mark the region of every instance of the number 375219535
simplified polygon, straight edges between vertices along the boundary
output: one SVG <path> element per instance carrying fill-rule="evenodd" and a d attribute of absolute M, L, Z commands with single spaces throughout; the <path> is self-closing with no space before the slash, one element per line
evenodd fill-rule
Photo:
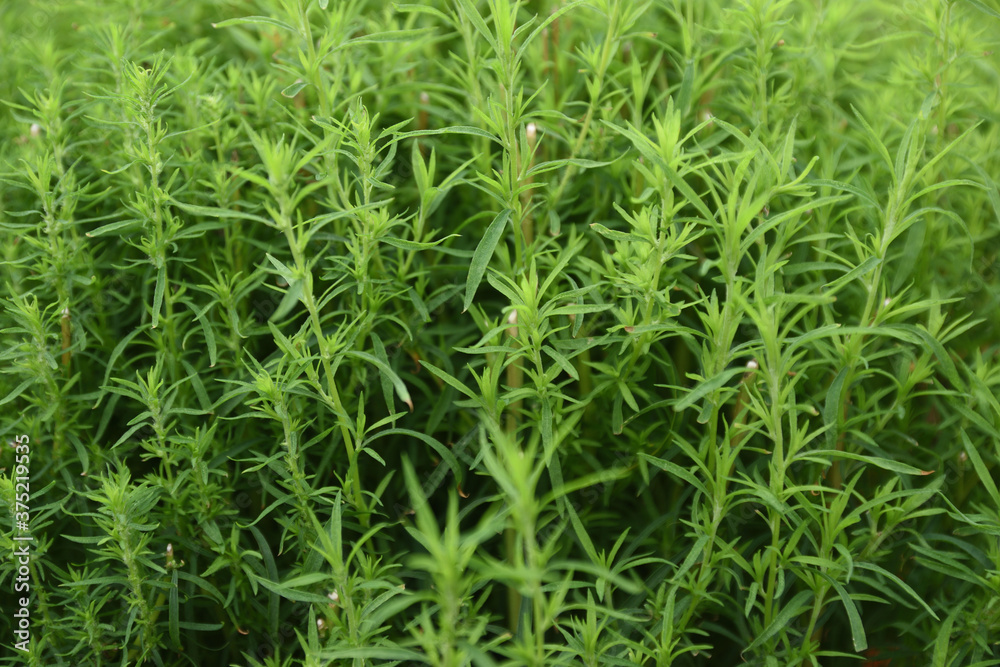
<path fill-rule="evenodd" d="M 14 447 L 15 451 L 15 465 L 14 472 L 16 511 L 15 522 L 28 522 L 30 491 L 29 464 L 30 458 L 29 437 L 25 435 L 20 435 L 15 437 Z"/>

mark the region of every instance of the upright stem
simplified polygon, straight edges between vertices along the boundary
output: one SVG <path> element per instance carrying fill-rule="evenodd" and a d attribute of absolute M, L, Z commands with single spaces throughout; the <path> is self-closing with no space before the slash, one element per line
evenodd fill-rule
<path fill-rule="evenodd" d="M 320 360 L 327 383 L 327 393 L 323 395 L 334 411 L 344 412 L 344 407 L 340 399 L 330 359 L 330 354 L 313 292 L 312 274 L 304 256 L 304 252 L 294 231 L 287 199 L 283 198 L 280 204 L 281 226 L 292 254 L 297 271 L 303 278 L 304 283 L 302 297 L 308 313 L 312 331 L 316 337 L 320 355 Z M 360 484 L 355 447 L 350 432 L 345 421 L 341 415 L 337 414 L 337 419 L 348 456 L 349 468 L 349 477 L 352 482 L 354 501 L 364 525 L 367 526 L 369 519 L 365 511 L 364 500 Z"/>
<path fill-rule="evenodd" d="M 511 632 L 516 632 L 518 628 L 522 596 L 515 586 L 508 586 L 507 592 L 508 610 L 508 626 Z M 515 353 L 506 368 L 506 379 L 511 392 L 519 390 L 523 383 L 523 370 Z M 506 430 L 511 442 L 516 442 L 518 426 L 518 416 L 522 402 L 518 400 L 507 407 L 507 413 Z M 512 526 L 508 526 L 505 530 L 504 538 L 507 561 L 513 565 L 517 551 L 516 540 L 516 529 Z M 509 322 L 515 325 L 512 329 L 507 330 L 512 339 L 511 345 L 518 346 L 517 311 L 512 309 Z"/>
<path fill-rule="evenodd" d="M 779 500 L 783 491 L 785 470 L 783 432 L 782 422 L 783 414 L 781 399 L 780 374 L 783 370 L 777 365 L 781 359 L 771 359 L 768 364 L 771 400 L 771 417 L 774 445 L 772 457 L 772 469 L 771 490 Z M 765 616 L 765 626 L 770 625 L 774 615 L 774 599 L 776 594 L 777 576 L 779 565 L 781 513 L 771 508 L 769 512 L 769 525 L 772 536 L 770 556 L 768 585 L 766 590 L 764 610 Z"/>

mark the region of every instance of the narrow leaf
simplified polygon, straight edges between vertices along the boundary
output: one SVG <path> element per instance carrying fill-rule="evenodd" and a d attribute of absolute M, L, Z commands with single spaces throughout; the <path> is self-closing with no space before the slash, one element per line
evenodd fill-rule
<path fill-rule="evenodd" d="M 391 428 L 379 432 L 366 441 L 366 445 L 382 437 L 393 435 L 403 435 L 417 439 L 423 442 L 429 446 L 440 456 L 442 460 L 451 470 L 458 482 L 461 483 L 463 475 L 457 458 L 450 449 L 436 439 L 429 435 L 413 430 L 401 428 Z"/>
<path fill-rule="evenodd" d="M 474 400 L 478 400 L 478 395 L 453 376 L 438 368 L 425 360 L 422 360 L 421 365 L 429 370 L 437 377 L 469 398 Z"/>
<path fill-rule="evenodd" d="M 448 239 L 458 236 L 458 234 L 453 234 L 431 242 L 422 242 L 386 236 L 380 237 L 376 240 L 380 242 L 385 243 L 394 247 L 406 250 L 420 250 L 433 248 Z"/>
<path fill-rule="evenodd" d="M 842 276 L 830 282 L 825 285 L 825 294 L 829 295 L 834 293 L 857 278 L 867 274 L 875 268 L 881 261 L 877 256 L 871 256 Z"/>
<path fill-rule="evenodd" d="M 851 104 L 852 111 L 861 124 L 869 138 L 870 142 L 885 162 L 895 182 L 898 176 L 895 171 L 894 163 L 885 145 L 871 127 L 858 110 Z"/>
<path fill-rule="evenodd" d="M 291 98 L 295 96 L 302 90 L 311 84 L 300 79 L 299 80 L 288 86 L 280 92 L 283 96 Z"/>
<path fill-rule="evenodd" d="M 934 471 L 923 471 L 917 468 L 901 462 L 874 456 L 864 455 L 851 452 L 836 450 L 816 450 L 803 455 L 803 458 L 807 457 L 832 458 L 843 458 L 855 460 L 873 465 L 880 468 L 901 474 L 908 475 L 927 475 Z"/>
<path fill-rule="evenodd" d="M 854 566 L 858 569 L 863 569 L 878 573 L 891 581 L 898 586 L 921 605 L 935 620 L 941 620 L 938 616 L 924 600 L 908 585 L 895 575 L 880 566 L 869 562 L 857 561 Z"/>
<path fill-rule="evenodd" d="M 241 25 L 267 25 L 273 27 L 282 29 L 294 33 L 298 32 L 293 26 L 283 21 L 269 17 L 263 16 L 251 16 L 247 17 L 225 20 L 221 22 L 212 24 L 213 28 L 220 28 Z"/>
<path fill-rule="evenodd" d="M 195 309 L 192 305 L 192 310 L 197 320 L 202 331 L 209 355 L 210 367 L 215 367 L 217 358 L 217 345 L 213 329 L 211 325 L 204 316 L 204 312 L 211 306 L 207 306 L 200 311 Z"/>
<path fill-rule="evenodd" d="M 458 4 L 462 7 L 463 13 L 466 17 L 480 34 L 489 44 L 495 53 L 501 52 L 495 37 L 489 29 L 484 19 L 480 14 L 472 0 L 458 0 Z"/>
<path fill-rule="evenodd" d="M 466 284 L 466 290 L 463 307 L 463 312 L 467 311 L 473 300 L 497 245 L 505 230 L 506 226 L 512 215 L 512 209 L 504 209 L 495 217 L 477 246 L 471 262 Z"/>
<path fill-rule="evenodd" d="M 13 400 L 18 396 L 26 389 L 38 380 L 35 378 L 29 378 L 20 384 L 5 397 L 0 401 L 0 405 L 3 405 Z"/>
<path fill-rule="evenodd" d="M 344 353 L 346 355 L 364 360 L 376 366 L 392 383 L 400 400 L 407 404 L 411 412 L 414 410 L 414 404 L 406 387 L 402 380 L 388 364 L 377 358 L 367 353 L 351 350 Z"/>
<path fill-rule="evenodd" d="M 86 237 L 96 237 L 114 232 L 130 229 L 140 222 L 136 219 L 129 219 L 106 224 L 90 232 L 86 233 Z"/>
<path fill-rule="evenodd" d="M 156 328 L 158 324 L 160 311 L 162 305 L 166 283 L 166 265 L 165 263 L 158 268 L 156 283 L 154 293 L 154 298 L 152 314 L 152 328 Z"/>
<path fill-rule="evenodd" d="M 644 243 L 649 245 L 653 245 L 652 241 L 646 238 L 633 234 L 612 230 L 599 223 L 593 223 L 589 226 L 604 237 L 612 241 L 628 243 Z"/>
<path fill-rule="evenodd" d="M 811 590 L 805 590 L 800 592 L 787 604 L 783 606 L 778 614 L 769 626 L 743 651 L 741 655 L 751 652 L 759 646 L 765 643 L 782 630 L 807 607 L 807 603 L 814 596 Z"/>
<path fill-rule="evenodd" d="M 863 623 L 856 604 L 842 585 L 827 574 L 826 572 L 819 570 L 818 572 L 830 583 L 839 596 L 847 614 L 851 631 L 853 645 L 855 650 L 859 652 L 864 651 L 868 648 L 868 645 Z"/>
<path fill-rule="evenodd" d="M 476 136 L 488 139 L 501 144 L 499 139 L 494 135 L 482 129 L 472 126 L 453 126 L 448 128 L 409 131 L 395 134 L 393 138 L 394 142 L 408 138 L 448 134 L 459 134 Z"/>
<path fill-rule="evenodd" d="M 846 367 L 840 371 L 831 384 L 827 391 L 823 414 L 824 420 L 827 430 L 825 434 L 827 447 L 834 448 L 838 434 L 839 417 L 841 409 L 841 403 L 843 395 L 843 387 L 848 370 Z"/>
<path fill-rule="evenodd" d="M 984 13 L 997 19 L 1000 19 L 1000 12 L 997 11 L 991 8 L 979 0 L 966 0 L 968 3 L 980 11 Z"/>
<path fill-rule="evenodd" d="M 983 486 L 994 501 L 996 508 L 1000 509 L 1000 492 L 988 468 L 984 462 L 978 450 L 969 438 L 963 428 L 961 435 L 964 447 L 969 459 L 972 463 Z"/>
<path fill-rule="evenodd" d="M 933 654 L 931 662 L 931 667 L 948 667 L 948 651 L 955 618 L 965 605 L 964 600 L 957 604 L 941 625 L 935 640 Z"/>
<path fill-rule="evenodd" d="M 640 452 L 640 457 L 681 480 L 694 487 L 708 498 L 712 497 L 707 489 L 698 478 L 689 471 L 678 465 L 669 461 Z"/>
<path fill-rule="evenodd" d="M 724 386 L 731 378 L 740 373 L 746 372 L 746 368 L 742 367 L 738 367 L 725 370 L 712 378 L 704 381 L 686 395 L 674 405 L 674 411 L 679 412 L 689 407 L 706 395 Z"/>

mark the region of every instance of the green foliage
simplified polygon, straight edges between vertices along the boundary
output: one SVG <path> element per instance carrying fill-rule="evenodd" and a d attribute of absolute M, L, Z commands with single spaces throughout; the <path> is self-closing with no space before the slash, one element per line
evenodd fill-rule
<path fill-rule="evenodd" d="M 30 474 L 31 651 L 15 650 L 13 606 L 0 619 L 4 663 L 38 665 L 639 665 L 1000 664 L 1000 179 L 1000 9 L 993 0 L 810 2 L 803 0 L 434 0 L 416 3 L 291 0 L 78 3 L 27 1 L 0 6 L 0 227 L 2 246 L 0 439 L 30 439 L 30 467 L 8 446 L 0 454 L 0 542 L 7 555 L 20 547 L 18 478 Z M 0 583 L 13 599 L 18 560 L 0 558 Z"/>

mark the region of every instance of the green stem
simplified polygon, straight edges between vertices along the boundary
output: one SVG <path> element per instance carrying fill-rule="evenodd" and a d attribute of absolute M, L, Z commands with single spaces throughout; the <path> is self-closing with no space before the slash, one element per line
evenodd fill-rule
<path fill-rule="evenodd" d="M 601 52 L 598 69 L 595 80 L 596 82 L 592 89 L 590 102 L 582 124 L 580 132 L 573 147 L 570 157 L 575 158 L 579 156 L 588 133 L 599 101 L 607 69 L 609 65 L 612 51 L 612 45 L 617 42 L 616 34 L 620 17 L 621 0 L 615 0 Z M 562 201 L 562 195 L 569 181 L 575 173 L 575 168 L 572 163 L 567 166 L 559 183 L 549 201 L 554 203 Z"/>
<path fill-rule="evenodd" d="M 340 399 L 317 305 L 313 294 L 312 273 L 306 261 L 302 247 L 294 231 L 286 198 L 280 202 L 280 225 L 288 243 L 298 273 L 303 276 L 303 292 L 302 297 L 308 313 L 311 326 L 319 347 L 321 364 L 327 384 L 327 392 L 319 391 L 335 413 L 348 456 L 349 473 L 355 504 L 360 514 L 363 524 L 367 527 L 368 521 L 358 472 L 356 451 L 350 431 L 342 413 L 347 414 Z"/>
<path fill-rule="evenodd" d="M 785 465 L 782 420 L 783 414 L 781 398 L 780 375 L 783 369 L 778 366 L 780 359 L 770 359 L 768 369 L 770 373 L 771 417 L 774 445 L 772 456 L 772 469 L 771 490 L 780 502 L 784 487 Z M 765 597 L 765 626 L 770 625 L 774 616 L 774 600 L 776 593 L 777 577 L 779 565 L 781 514 L 772 508 L 769 513 L 769 525 L 772 536 L 772 540 L 769 561 L 769 577 Z"/>

